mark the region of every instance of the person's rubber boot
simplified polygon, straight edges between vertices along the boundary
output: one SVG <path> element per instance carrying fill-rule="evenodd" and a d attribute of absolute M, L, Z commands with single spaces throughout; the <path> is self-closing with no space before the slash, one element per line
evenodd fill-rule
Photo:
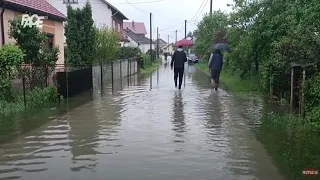
<path fill-rule="evenodd" d="M 211 85 L 214 87 L 215 84 L 213 79 L 211 79 Z"/>
<path fill-rule="evenodd" d="M 218 84 L 216 82 L 215 86 L 214 90 L 215 89 L 216 92 L 218 89 Z"/>
<path fill-rule="evenodd" d="M 181 85 L 180 83 L 178 89 L 181 90 Z"/>

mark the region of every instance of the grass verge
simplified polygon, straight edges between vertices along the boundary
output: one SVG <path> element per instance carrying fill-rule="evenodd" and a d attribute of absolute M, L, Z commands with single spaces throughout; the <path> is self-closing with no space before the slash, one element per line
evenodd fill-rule
<path fill-rule="evenodd" d="M 161 60 L 156 60 L 156 61 L 152 63 L 144 68 L 141 68 L 140 73 L 142 75 L 149 74 L 155 71 L 161 64 Z"/>
<path fill-rule="evenodd" d="M 8 102 L 0 100 L 0 117 L 6 117 L 14 115 L 24 111 L 25 109 L 30 110 L 36 108 L 46 107 L 53 103 L 57 101 L 57 95 L 58 95 L 57 91 L 55 87 L 48 87 L 46 88 L 35 88 L 32 90 L 26 92 L 26 106 L 25 108 L 24 102 L 24 98 L 22 93 L 19 93 L 15 95 L 14 101 L 10 102 Z"/>
<path fill-rule="evenodd" d="M 319 170 L 320 158 L 320 144 L 319 146 L 320 137 L 319 126 L 315 124 L 309 123 L 306 119 L 288 114 L 281 114 L 269 113 L 263 115 L 261 127 L 255 132 L 258 140 L 263 144 L 281 173 L 288 179 L 293 180 L 305 179 L 302 174 L 303 168 L 314 168 Z M 244 98 L 254 95 L 262 96 L 263 94 L 260 90 L 259 76 L 249 78 L 244 80 L 239 77 L 233 76 L 228 70 L 224 69 L 221 73 L 221 84 L 222 88 L 229 90 L 235 93 L 235 95 L 244 95 Z M 198 63 L 196 66 L 205 73 L 209 75 L 209 70 L 206 63 Z"/>
<path fill-rule="evenodd" d="M 261 95 L 259 78 L 258 76 L 252 77 L 246 79 L 242 79 L 239 77 L 234 76 L 226 69 L 222 69 L 220 77 L 221 87 L 236 93 L 254 95 Z M 210 76 L 208 67 L 206 63 L 201 62 L 195 65 L 198 67 L 198 68 L 209 76 Z"/>

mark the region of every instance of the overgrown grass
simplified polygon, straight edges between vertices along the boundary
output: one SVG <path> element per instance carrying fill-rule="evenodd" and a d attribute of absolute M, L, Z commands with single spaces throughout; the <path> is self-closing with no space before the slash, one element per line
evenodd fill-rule
<path fill-rule="evenodd" d="M 45 107 L 57 101 L 58 94 L 56 89 L 57 88 L 49 86 L 51 87 L 43 88 L 36 88 L 32 90 L 26 92 L 26 106 L 25 108 L 24 101 L 24 97 L 22 93 L 16 93 L 16 94 L 13 101 L 12 102 L 0 101 L 0 117 L 2 117 L 11 116 L 19 113 L 24 111 L 25 109 L 30 110 L 36 108 Z"/>
<path fill-rule="evenodd" d="M 230 90 L 236 93 L 246 94 L 255 95 L 260 95 L 261 93 L 260 83 L 259 78 L 258 76 L 254 76 L 246 78 L 247 79 L 242 79 L 239 77 L 233 76 L 227 68 L 224 68 L 221 73 L 220 78 L 221 87 L 225 89 Z M 202 62 L 199 63 L 195 65 L 209 76 L 210 76 L 209 71 L 207 64 L 208 63 Z"/>
<path fill-rule="evenodd" d="M 310 117 L 304 118 L 298 116 L 286 114 L 281 114 L 269 113 L 264 115 L 262 119 L 261 118 L 262 123 L 261 127 L 256 132 L 257 138 L 263 143 L 268 152 L 272 157 L 274 162 L 284 176 L 291 180 L 296 180 L 305 179 L 302 175 L 303 168 L 312 168 L 319 169 L 320 159 L 320 154 L 318 153 L 320 150 L 320 125 L 315 120 L 318 116 L 314 118 Z M 247 95 L 264 95 L 260 88 L 259 78 L 258 76 L 249 78 L 244 80 L 238 77 L 232 76 L 228 70 L 224 69 L 221 73 L 221 86 L 225 89 L 230 90 L 237 95 L 239 94 L 244 94 L 243 98 L 250 97 Z M 200 63 L 195 65 L 204 72 L 209 75 L 209 70 L 206 63 Z M 313 113 L 314 117 L 317 113 Z"/>
<path fill-rule="evenodd" d="M 149 74 L 153 72 L 160 66 L 161 62 L 160 58 L 159 60 L 158 58 L 156 61 L 146 65 L 144 68 L 141 68 L 140 73 L 142 75 L 144 75 Z"/>
<path fill-rule="evenodd" d="M 287 179 L 293 180 L 308 179 L 303 177 L 302 172 L 304 168 L 312 168 L 319 169 L 320 159 L 320 153 L 319 155 L 320 148 L 319 139 L 320 135 L 318 130 L 316 130 L 312 124 L 306 121 L 306 119 L 297 116 L 273 114 L 268 114 L 262 118 L 262 125 L 256 133 L 258 140 L 262 142 L 281 172 L 287 177 Z"/>

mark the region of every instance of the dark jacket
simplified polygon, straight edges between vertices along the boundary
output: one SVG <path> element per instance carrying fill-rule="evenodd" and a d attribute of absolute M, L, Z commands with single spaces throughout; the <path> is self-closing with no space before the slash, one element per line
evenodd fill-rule
<path fill-rule="evenodd" d="M 187 57 L 185 52 L 184 52 L 182 48 L 178 48 L 174 53 L 172 56 L 171 67 L 175 66 L 173 67 L 178 68 L 184 68 L 185 62 L 187 62 Z"/>
<path fill-rule="evenodd" d="M 219 70 L 221 71 L 223 66 L 223 56 L 220 51 L 216 51 L 212 54 L 211 54 L 208 65 L 209 68 Z"/>

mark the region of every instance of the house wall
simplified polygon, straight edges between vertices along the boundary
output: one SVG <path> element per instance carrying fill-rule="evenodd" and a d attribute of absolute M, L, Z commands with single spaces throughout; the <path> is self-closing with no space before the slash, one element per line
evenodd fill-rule
<path fill-rule="evenodd" d="M 150 48 L 150 44 L 141 44 L 138 46 L 138 43 L 134 41 L 131 37 L 128 36 L 128 38 L 130 42 L 125 43 L 124 46 L 128 47 L 139 47 L 139 49 L 140 49 L 142 53 L 146 53 Z M 155 45 L 153 43 L 152 48 L 155 49 Z"/>
<path fill-rule="evenodd" d="M 128 36 L 128 40 L 131 42 L 127 42 L 125 45 L 128 47 L 138 47 L 138 43 L 135 42 L 132 38 Z"/>
<path fill-rule="evenodd" d="M 43 25 L 42 30 L 43 32 L 50 33 L 54 35 L 54 41 L 53 43 L 54 45 L 59 47 L 60 54 L 59 55 L 57 63 L 60 64 L 64 64 L 64 33 L 63 22 L 61 22 L 50 20 L 43 20 Z M 15 43 L 15 40 L 12 38 L 10 38 L 8 33 L 10 28 L 10 25 L 9 20 L 11 20 L 16 16 L 22 15 L 23 13 L 6 9 L 4 12 L 4 25 L 5 39 L 5 43 Z M 2 38 L 0 34 L 0 39 L 2 43 Z M 0 8 L 0 12 L 2 9 L 3 8 Z M 1 32 L 1 28 L 0 30 Z"/>
<path fill-rule="evenodd" d="M 139 47 L 143 53 L 146 53 L 150 48 L 150 44 L 141 44 Z M 152 44 L 152 49 L 155 50 L 155 46 L 156 45 Z"/>
<path fill-rule="evenodd" d="M 112 27 L 112 17 L 111 19 L 112 14 L 111 9 L 109 9 L 107 4 L 102 1 L 104 0 L 89 0 L 90 4 L 91 2 L 93 20 L 94 20 L 96 26 L 100 27 L 104 25 L 105 26 Z M 67 5 L 63 3 L 63 0 L 48 0 L 48 2 L 66 16 L 67 16 Z M 74 8 L 83 8 L 87 0 L 78 0 L 78 4 L 69 4 Z"/>

